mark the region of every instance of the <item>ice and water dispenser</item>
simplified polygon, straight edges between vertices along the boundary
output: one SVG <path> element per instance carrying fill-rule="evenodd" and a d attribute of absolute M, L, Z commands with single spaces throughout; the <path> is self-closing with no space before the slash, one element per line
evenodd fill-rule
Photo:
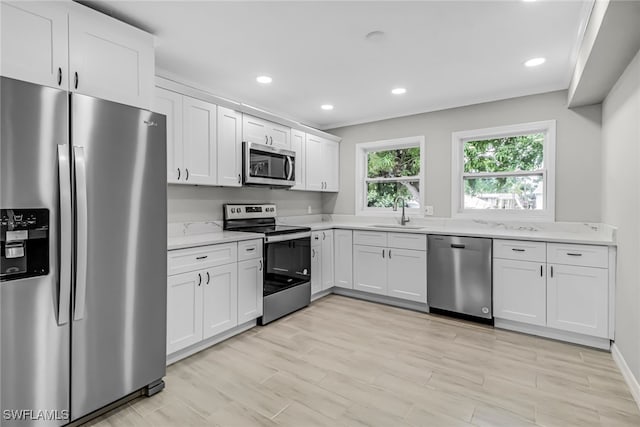
<path fill-rule="evenodd" d="M 0 281 L 6 281 L 49 274 L 49 240 L 50 236 L 49 223 L 49 209 L 0 209 Z"/>

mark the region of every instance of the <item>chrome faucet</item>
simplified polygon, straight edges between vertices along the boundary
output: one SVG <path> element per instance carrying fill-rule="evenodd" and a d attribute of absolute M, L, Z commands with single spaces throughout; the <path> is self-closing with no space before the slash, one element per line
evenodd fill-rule
<path fill-rule="evenodd" d="M 410 222 L 410 218 L 407 216 L 405 216 L 405 205 L 406 203 L 404 198 L 400 196 L 398 196 L 394 201 L 393 211 L 397 211 L 398 203 L 399 200 L 403 201 L 402 202 L 402 214 L 400 223 L 403 226 Z"/>

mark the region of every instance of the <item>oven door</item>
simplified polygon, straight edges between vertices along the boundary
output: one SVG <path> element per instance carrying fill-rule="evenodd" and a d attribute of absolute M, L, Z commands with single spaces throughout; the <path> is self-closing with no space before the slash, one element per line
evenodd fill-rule
<path fill-rule="evenodd" d="M 265 245 L 265 263 L 266 267 L 264 275 L 264 295 L 265 297 L 288 289 L 303 284 L 310 282 L 311 275 L 310 236 L 310 232 L 301 232 L 303 233 L 287 234 L 267 237 Z"/>
<path fill-rule="evenodd" d="M 244 142 L 243 147 L 243 166 L 244 184 L 251 185 L 263 185 L 274 187 L 286 188 L 295 185 L 295 152 L 289 150 L 274 148 L 270 146 L 248 142 Z"/>

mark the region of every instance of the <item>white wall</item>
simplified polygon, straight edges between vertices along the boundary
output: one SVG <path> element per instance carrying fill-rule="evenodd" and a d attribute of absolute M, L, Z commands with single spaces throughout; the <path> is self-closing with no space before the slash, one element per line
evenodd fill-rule
<path fill-rule="evenodd" d="M 340 193 L 323 195 L 323 213 L 355 214 L 355 143 L 420 135 L 424 135 L 426 140 L 426 205 L 434 205 L 434 215 L 440 217 L 451 217 L 451 132 L 553 119 L 557 121 L 556 221 L 576 221 L 599 222 L 601 199 L 601 105 L 570 110 L 566 107 L 567 97 L 566 90 L 544 94 L 523 97 L 398 118 L 335 129 L 328 131 L 344 139 L 340 144 Z"/>
<path fill-rule="evenodd" d="M 168 185 L 168 222 L 208 221 L 222 220 L 223 210 L 223 203 L 267 203 L 271 202 L 276 204 L 279 216 L 303 215 L 307 214 L 309 205 L 313 214 L 322 213 L 321 193 L 284 190 L 272 190 L 265 188 L 229 188 L 198 186 Z"/>
<path fill-rule="evenodd" d="M 616 331 L 615 342 L 637 380 L 640 380 L 640 194 L 640 53 L 638 53 L 603 102 L 602 197 L 602 221 L 618 227 L 617 242 L 618 248 L 616 302 Z"/>

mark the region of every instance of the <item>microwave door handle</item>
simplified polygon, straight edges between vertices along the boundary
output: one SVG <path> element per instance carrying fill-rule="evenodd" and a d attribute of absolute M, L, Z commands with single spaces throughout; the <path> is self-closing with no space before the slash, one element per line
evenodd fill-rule
<path fill-rule="evenodd" d="M 71 179 L 70 172 L 70 168 L 69 149 L 68 145 L 58 145 L 58 170 L 59 192 L 60 214 L 60 255 L 59 278 L 58 325 L 63 325 L 69 322 L 70 312 L 71 275 L 72 237 Z"/>
<path fill-rule="evenodd" d="M 88 224 L 87 189 L 86 188 L 86 169 L 84 148 L 75 146 L 73 148 L 74 157 L 76 200 L 76 271 L 74 307 L 74 320 L 80 320 L 84 317 L 86 294 L 87 274 Z"/>
<path fill-rule="evenodd" d="M 286 156 L 286 159 L 288 166 L 289 171 L 288 171 L 286 179 L 290 181 L 292 178 L 294 167 L 293 169 L 293 164 L 292 157 L 290 156 Z"/>

